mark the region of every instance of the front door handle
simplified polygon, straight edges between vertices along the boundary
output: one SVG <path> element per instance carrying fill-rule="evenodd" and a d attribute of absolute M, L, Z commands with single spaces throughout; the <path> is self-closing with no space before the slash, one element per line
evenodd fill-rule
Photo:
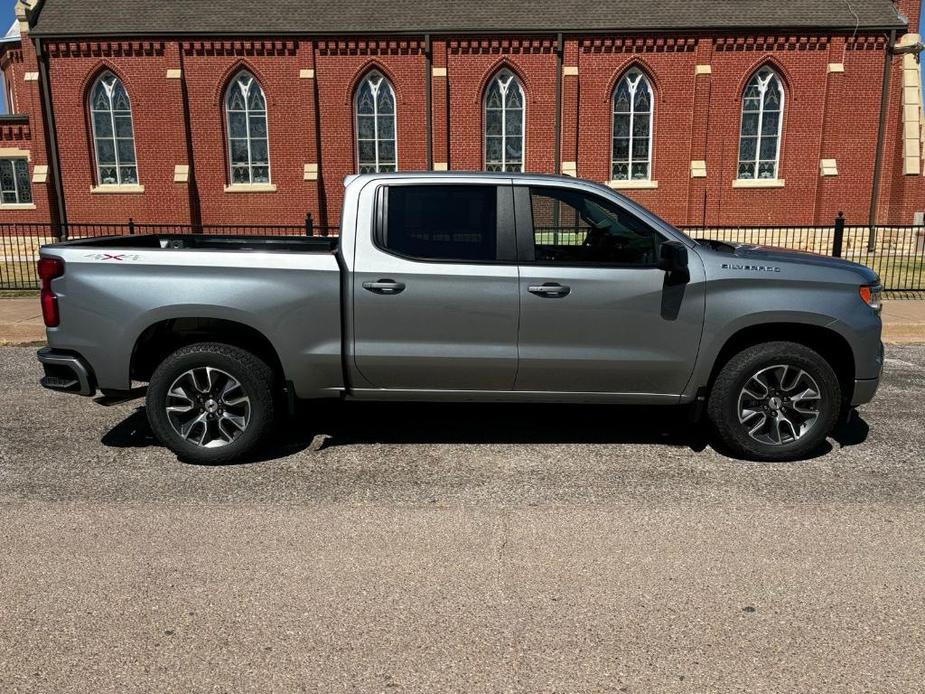
<path fill-rule="evenodd" d="M 537 286 L 530 286 L 528 291 L 533 294 L 545 298 L 563 298 L 568 296 L 571 292 L 571 288 L 557 283 L 547 283 Z"/>
<path fill-rule="evenodd" d="M 406 289 L 406 284 L 388 279 L 382 279 L 375 282 L 364 282 L 362 286 L 366 290 L 376 294 L 385 295 L 392 295 L 399 294 Z"/>

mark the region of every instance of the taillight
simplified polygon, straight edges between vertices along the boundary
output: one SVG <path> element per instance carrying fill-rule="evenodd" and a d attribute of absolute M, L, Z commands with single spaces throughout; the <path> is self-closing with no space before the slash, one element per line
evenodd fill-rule
<path fill-rule="evenodd" d="M 51 281 L 64 275 L 64 261 L 56 258 L 41 258 L 38 263 L 37 273 L 41 282 L 41 305 L 44 322 L 47 327 L 57 327 L 60 323 L 60 318 L 57 299 L 51 287 Z"/>
<path fill-rule="evenodd" d="M 862 301 L 869 306 L 879 314 L 882 308 L 881 298 L 882 292 L 882 286 L 878 284 L 879 285 L 864 285 L 859 287 L 859 295 Z"/>

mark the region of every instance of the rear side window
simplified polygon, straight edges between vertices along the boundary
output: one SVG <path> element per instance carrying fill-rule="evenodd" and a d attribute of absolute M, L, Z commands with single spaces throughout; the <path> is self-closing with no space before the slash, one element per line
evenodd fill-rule
<path fill-rule="evenodd" d="M 385 248 L 399 255 L 420 259 L 444 261 L 493 261 L 497 260 L 498 222 L 497 186 L 455 185 L 450 186 L 428 185 L 389 186 L 386 191 L 385 227 L 382 242 Z"/>

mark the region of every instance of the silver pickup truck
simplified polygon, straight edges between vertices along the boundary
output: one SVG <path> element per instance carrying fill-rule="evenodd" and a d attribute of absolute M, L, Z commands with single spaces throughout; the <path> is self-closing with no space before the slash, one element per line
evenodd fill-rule
<path fill-rule="evenodd" d="M 250 455 L 284 409 L 298 399 L 545 402 L 686 405 L 706 414 L 724 444 L 734 454 L 762 460 L 798 459 L 818 446 L 845 412 L 874 398 L 883 364 L 878 276 L 864 266 L 807 253 L 695 240 L 612 190 L 594 183 L 551 175 L 438 174 L 367 175 L 347 178 L 340 238 L 263 238 L 191 235 L 157 235 L 68 241 L 42 248 L 39 270 L 49 346 L 39 352 L 46 388 L 85 395 L 127 393 L 135 382 L 147 383 L 147 414 L 157 438 L 181 457 L 198 462 L 222 463 Z"/>

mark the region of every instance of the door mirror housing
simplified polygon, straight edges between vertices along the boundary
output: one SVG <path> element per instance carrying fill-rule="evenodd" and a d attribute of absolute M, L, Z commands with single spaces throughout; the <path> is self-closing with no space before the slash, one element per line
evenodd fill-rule
<path fill-rule="evenodd" d="M 678 241 L 667 241 L 660 246 L 658 268 L 668 273 L 683 272 L 688 269 L 688 249 L 684 244 Z"/>

